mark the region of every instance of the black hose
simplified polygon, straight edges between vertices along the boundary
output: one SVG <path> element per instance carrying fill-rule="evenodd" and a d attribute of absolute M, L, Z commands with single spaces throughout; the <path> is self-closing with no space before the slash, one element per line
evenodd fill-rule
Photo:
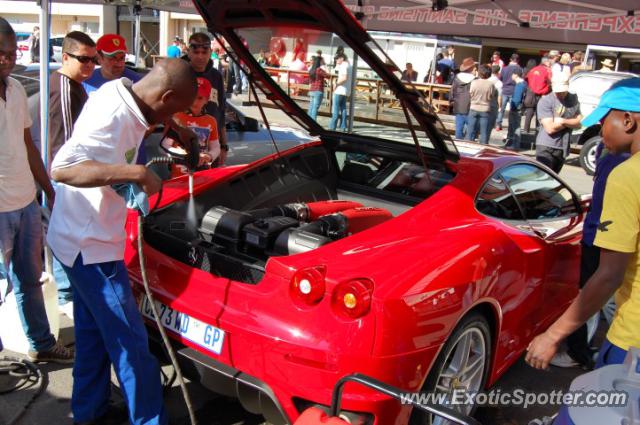
<path fill-rule="evenodd" d="M 169 165 L 174 163 L 174 159 L 169 156 L 163 156 L 161 157 L 155 157 L 146 163 L 145 167 L 149 168 L 148 167 L 154 164 L 159 164 L 164 163 Z M 149 210 L 149 212 L 153 211 L 157 208 L 160 203 L 162 197 L 163 191 L 163 186 L 162 184 L 158 192 L 154 206 Z"/>
<path fill-rule="evenodd" d="M 189 393 L 184 381 L 181 369 L 179 365 L 173 348 L 168 338 L 161 322 L 153 296 L 149 286 L 146 271 L 143 249 L 143 217 L 139 214 L 138 221 L 138 252 L 140 263 L 141 274 L 146 295 L 150 306 L 154 316 L 155 321 L 176 373 L 179 384 L 181 388 L 190 419 L 191 425 L 197 425 L 197 421 Z"/>
<path fill-rule="evenodd" d="M 18 378 L 18 382 L 12 387 L 7 389 L 0 389 L 0 395 L 8 394 L 21 388 L 34 379 L 38 386 L 37 390 L 33 394 L 30 398 L 22 407 L 5 425 L 15 425 L 27 410 L 46 389 L 48 382 L 47 378 L 37 366 L 29 360 L 11 357 L 2 357 L 0 360 L 0 374 L 6 374 L 13 377 Z"/>

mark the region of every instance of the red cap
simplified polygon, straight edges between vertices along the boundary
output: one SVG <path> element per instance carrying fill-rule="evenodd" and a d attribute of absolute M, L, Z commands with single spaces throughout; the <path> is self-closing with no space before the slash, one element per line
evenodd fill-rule
<path fill-rule="evenodd" d="M 198 76 L 197 81 L 197 95 L 209 99 L 212 89 L 210 82 L 206 79 Z"/>
<path fill-rule="evenodd" d="M 99 38 L 96 44 L 96 49 L 104 54 L 111 55 L 121 52 L 127 54 L 127 49 L 125 39 L 121 36 L 117 34 L 105 34 Z"/>

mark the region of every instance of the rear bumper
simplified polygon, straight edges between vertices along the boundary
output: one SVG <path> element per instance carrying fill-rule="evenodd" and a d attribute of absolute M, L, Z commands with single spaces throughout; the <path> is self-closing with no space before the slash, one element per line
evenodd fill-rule
<path fill-rule="evenodd" d="M 277 425 L 291 423 L 285 412 L 271 388 L 259 379 L 209 357 L 170 338 L 171 343 L 174 349 L 184 376 L 191 380 L 199 383 L 211 391 L 238 399 L 243 407 L 251 413 L 263 415 L 267 422 Z M 156 329 L 147 326 L 150 348 L 156 356 L 169 362 L 162 345 L 161 336 Z"/>

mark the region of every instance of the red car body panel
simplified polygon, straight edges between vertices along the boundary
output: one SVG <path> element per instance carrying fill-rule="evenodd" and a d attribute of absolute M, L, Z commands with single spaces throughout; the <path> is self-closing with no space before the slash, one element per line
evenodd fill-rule
<path fill-rule="evenodd" d="M 489 147 L 472 157 L 464 157 L 454 165 L 458 173 L 449 184 L 411 210 L 375 227 L 309 252 L 285 257 L 272 257 L 267 264 L 265 276 L 258 285 L 250 285 L 219 277 L 176 261 L 149 246 L 145 246 L 146 267 L 151 288 L 158 299 L 176 310 L 224 330 L 227 334 L 222 352 L 215 359 L 267 382 L 291 421 L 299 415 L 292 399 L 299 398 L 329 405 L 332 387 L 340 377 L 355 372 L 364 373 L 409 391 L 419 391 L 440 349 L 459 321 L 471 310 L 479 309 L 490 314 L 493 334 L 493 353 L 488 385 L 492 384 L 521 354 L 532 337 L 563 311 L 577 292 L 580 231 L 571 232 L 552 242 L 480 214 L 474 208 L 475 195 L 486 179 L 500 166 L 525 160 Z M 370 278 L 375 284 L 373 305 L 369 314 L 357 320 L 347 320 L 333 313 L 329 295 L 337 283 L 360 277 Z M 406 423 L 410 410 L 393 400 L 356 386 L 346 385 L 344 409 L 374 413 L 377 423 Z M 289 283 L 296 270 L 315 265 L 326 265 L 327 295 L 316 307 L 302 307 L 294 302 L 289 294 Z M 250 166 L 200 172 L 195 177 L 195 192 L 199 193 L 239 173 L 269 161 L 268 157 Z M 141 278 L 136 249 L 136 216 L 132 212 L 128 221 L 129 242 L 126 259 L 136 293 L 141 294 Z M 166 183 L 161 206 L 187 197 L 185 180 Z M 171 336 L 207 356 L 210 352 L 175 334 Z M 579 230 L 582 224 L 578 218 L 573 228 Z"/>

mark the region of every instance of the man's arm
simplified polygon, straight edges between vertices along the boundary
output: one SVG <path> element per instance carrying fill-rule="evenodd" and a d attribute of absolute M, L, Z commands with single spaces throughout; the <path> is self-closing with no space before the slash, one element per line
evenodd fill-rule
<path fill-rule="evenodd" d="M 583 117 L 580 113 L 577 117 L 573 118 L 567 118 L 562 121 L 563 125 L 568 128 L 575 129 L 581 128 L 581 121 Z"/>
<path fill-rule="evenodd" d="M 540 122 L 545 132 L 552 134 L 557 132 L 561 130 L 565 127 L 563 123 L 564 120 L 560 118 L 561 119 L 555 118 L 557 119 L 551 118 L 542 118 Z"/>
<path fill-rule="evenodd" d="M 632 254 L 602 249 L 598 269 L 588 281 L 571 305 L 559 319 L 551 325 L 547 331 L 539 335 L 529 344 L 525 361 L 534 368 L 545 369 L 555 354 L 561 341 L 563 340 L 583 324 L 600 309 L 622 284 L 627 264 Z"/>
<path fill-rule="evenodd" d="M 150 195 L 159 192 L 161 185 L 161 180 L 155 173 L 142 165 L 116 164 L 108 164 L 92 160 L 87 160 L 69 166 L 57 168 L 52 170 L 52 176 L 55 181 L 72 186 L 85 188 L 105 186 L 122 183 L 138 183 L 146 193 Z"/>
<path fill-rule="evenodd" d="M 225 126 L 222 126 L 219 130 L 219 141 L 221 148 L 219 156 L 219 162 L 218 162 L 220 166 L 224 165 L 225 162 L 228 154 L 228 151 L 224 146 L 228 147 L 227 137 L 226 130 Z"/>
<path fill-rule="evenodd" d="M 50 208 L 53 204 L 55 197 L 55 192 L 48 176 L 40 155 L 32 140 L 29 128 L 24 128 L 24 139 L 26 147 L 28 160 L 30 169 L 36 181 L 41 187 L 48 199 Z"/>

